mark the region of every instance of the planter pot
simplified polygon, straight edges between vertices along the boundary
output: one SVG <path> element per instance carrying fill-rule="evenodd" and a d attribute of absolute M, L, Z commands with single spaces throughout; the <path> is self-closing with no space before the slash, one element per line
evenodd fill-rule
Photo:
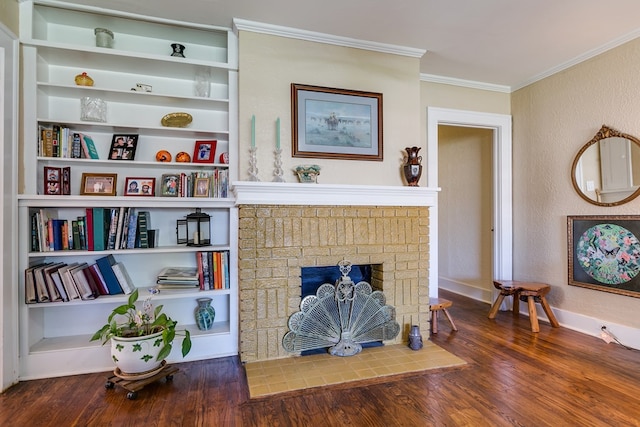
<path fill-rule="evenodd" d="M 156 361 L 157 357 L 162 347 L 162 331 L 148 336 L 126 338 L 122 337 L 111 337 L 111 355 L 114 362 L 122 374 L 138 374 L 148 372 L 157 369 L 161 366 L 162 361 Z"/>

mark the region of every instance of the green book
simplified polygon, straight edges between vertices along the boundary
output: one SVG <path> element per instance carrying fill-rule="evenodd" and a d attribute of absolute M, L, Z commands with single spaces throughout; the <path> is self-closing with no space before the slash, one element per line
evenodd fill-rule
<path fill-rule="evenodd" d="M 99 155 L 94 143 L 92 139 L 89 135 L 84 134 L 80 134 L 82 150 L 84 158 L 99 159 Z"/>
<path fill-rule="evenodd" d="M 148 233 L 149 215 L 149 211 L 140 211 L 138 214 L 138 239 L 140 248 L 149 248 Z"/>

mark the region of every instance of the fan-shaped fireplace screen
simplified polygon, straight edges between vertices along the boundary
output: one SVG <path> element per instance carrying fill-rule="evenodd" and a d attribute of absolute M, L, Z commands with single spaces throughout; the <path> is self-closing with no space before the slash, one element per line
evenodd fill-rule
<path fill-rule="evenodd" d="M 395 308 L 386 304 L 386 299 L 382 291 L 372 291 L 371 285 L 363 280 L 355 285 L 349 276 L 352 264 L 348 261 L 341 261 L 339 265 L 341 276 L 334 285 L 327 283 L 320 286 L 315 294 L 303 298 L 300 305 L 300 311 L 293 314 L 288 321 L 289 331 L 283 336 L 283 348 L 290 353 L 329 347 L 329 353 L 338 356 L 352 356 L 360 352 L 364 343 L 393 339 L 398 335 L 400 327 L 395 318 Z"/>

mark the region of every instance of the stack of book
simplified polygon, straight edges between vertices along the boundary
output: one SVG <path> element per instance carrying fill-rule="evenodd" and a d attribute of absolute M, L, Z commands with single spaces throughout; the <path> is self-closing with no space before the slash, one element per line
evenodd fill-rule
<path fill-rule="evenodd" d="M 165 289 L 186 289 L 197 288 L 200 286 L 198 270 L 197 267 L 166 267 L 158 274 L 157 279 L 158 288 Z"/>

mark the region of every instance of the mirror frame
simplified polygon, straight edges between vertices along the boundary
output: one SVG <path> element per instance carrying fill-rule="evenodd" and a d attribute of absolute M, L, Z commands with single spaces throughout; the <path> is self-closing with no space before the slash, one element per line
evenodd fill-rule
<path fill-rule="evenodd" d="M 620 137 L 631 140 L 634 143 L 640 148 L 640 140 L 628 134 L 620 132 L 605 125 L 602 125 L 601 129 L 597 132 L 595 136 L 582 147 L 576 155 L 572 164 L 571 175 L 572 184 L 576 192 L 586 201 L 597 206 L 610 207 L 622 205 L 634 199 L 640 195 L 640 187 L 635 192 L 623 199 L 615 202 L 601 202 L 592 199 L 582 192 L 576 180 L 576 169 L 581 157 L 588 148 L 602 140 L 611 137 Z"/>

